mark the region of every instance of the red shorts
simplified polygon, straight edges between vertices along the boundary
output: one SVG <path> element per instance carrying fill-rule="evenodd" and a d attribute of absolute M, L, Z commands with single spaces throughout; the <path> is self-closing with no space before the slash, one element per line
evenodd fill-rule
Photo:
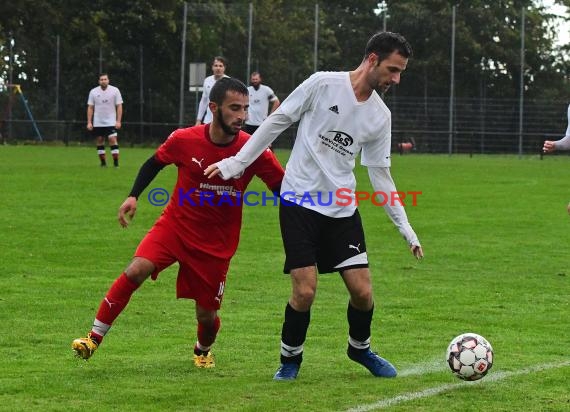
<path fill-rule="evenodd" d="M 155 281 L 159 272 L 176 262 L 180 263 L 177 280 L 177 298 L 193 299 L 202 307 L 208 310 L 218 310 L 222 302 L 226 278 L 230 260 L 212 256 L 191 245 L 184 244 L 176 232 L 163 223 L 157 222 L 149 231 L 139 245 L 135 253 L 135 257 L 140 257 L 150 260 L 155 266 L 155 270 L 150 277 Z"/>

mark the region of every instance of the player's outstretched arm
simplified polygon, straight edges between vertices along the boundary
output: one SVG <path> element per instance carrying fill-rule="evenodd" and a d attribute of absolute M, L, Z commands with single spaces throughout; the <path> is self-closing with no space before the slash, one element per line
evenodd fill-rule
<path fill-rule="evenodd" d="M 543 152 L 546 153 L 550 153 L 555 151 L 556 149 L 554 142 L 554 141 L 545 140 L 543 146 Z"/>
<path fill-rule="evenodd" d="M 204 171 L 204 175 L 208 177 L 209 178 L 211 178 L 221 173 L 220 169 L 218 168 L 217 164 L 210 164 Z"/>
<path fill-rule="evenodd" d="M 424 255 L 422 247 L 416 234 L 409 222 L 402 202 L 393 200 L 385 203 L 384 208 L 385 211 L 406 241 L 412 253 L 416 259 L 421 259 Z M 393 199 L 392 194 L 398 193 L 392 178 L 388 167 L 368 167 L 369 178 L 375 191 L 387 194 Z"/>
<path fill-rule="evenodd" d="M 559 140 L 555 141 L 548 141 L 550 140 L 545 141 L 543 147 L 543 151 L 546 153 L 550 153 L 555 151 L 556 150 L 570 150 L 570 134 L 567 134 L 566 136 Z"/>
<path fill-rule="evenodd" d="M 422 259 L 424 255 L 422 247 L 419 245 L 415 245 L 417 246 L 411 246 L 410 248 L 412 253 L 416 259 Z"/>
<path fill-rule="evenodd" d="M 129 196 L 122 204 L 119 209 L 118 216 L 119 223 L 123 227 L 128 227 L 129 221 L 133 219 L 136 212 L 137 206 L 137 199 L 133 196 Z"/>
<path fill-rule="evenodd" d="M 283 113 L 280 108 L 268 117 L 248 140 L 246 143 L 235 156 L 229 157 L 207 167 L 204 172 L 205 176 L 212 177 L 218 175 L 225 180 L 232 178 L 237 178 L 241 176 L 246 168 L 254 162 L 269 146 L 277 137 L 293 123 L 293 120 Z"/>
<path fill-rule="evenodd" d="M 142 165 L 136 178 L 128 197 L 119 208 L 118 219 L 122 227 L 128 227 L 127 215 L 132 220 L 135 214 L 137 206 L 137 200 L 140 195 L 152 181 L 154 178 L 166 165 L 159 162 L 153 154 L 143 165 Z"/>

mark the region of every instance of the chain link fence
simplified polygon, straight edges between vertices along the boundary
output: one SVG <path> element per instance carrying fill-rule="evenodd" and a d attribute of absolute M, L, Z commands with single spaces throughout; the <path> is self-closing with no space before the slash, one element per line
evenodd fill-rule
<path fill-rule="evenodd" d="M 422 99 L 398 97 L 386 97 L 386 102 L 393 114 L 393 145 L 396 152 L 400 143 L 412 143 L 414 152 L 425 153 L 465 153 L 473 154 L 518 153 L 521 136 L 518 131 L 519 117 L 518 100 L 507 100 L 457 99 L 455 103 L 455 123 L 451 134 L 448 129 L 449 121 L 449 101 L 443 98 Z M 524 109 L 524 118 L 522 140 L 522 153 L 540 153 L 544 139 L 560 139 L 566 129 L 566 102 L 540 101 L 526 101 Z M 167 138 L 170 133 L 178 127 L 178 123 L 136 122 L 125 121 L 119 133 L 121 144 L 135 146 L 157 146 Z M 67 121 L 42 120 L 35 120 L 45 142 L 71 144 L 92 144 L 93 139 L 86 129 L 86 122 L 81 120 Z M 32 122 L 24 118 L 15 118 L 12 122 L 12 134 L 19 137 L 9 142 L 3 129 L 2 134 L 4 143 L 35 142 L 37 138 Z M 296 125 L 292 125 L 273 145 L 277 148 L 291 148 L 295 137 Z"/>
<path fill-rule="evenodd" d="M 122 146 L 135 145 L 157 146 L 180 125 L 189 126 L 194 123 L 199 94 L 188 87 L 188 66 L 190 62 L 205 61 L 209 70 L 210 60 L 216 53 L 230 57 L 228 74 L 247 81 L 249 71 L 261 71 L 265 82 L 274 89 L 281 101 L 304 79 L 316 70 L 349 70 L 357 66 L 363 55 L 353 47 L 363 48 L 371 33 L 383 29 L 400 31 L 397 21 L 391 18 L 386 4 L 364 20 L 348 8 L 329 4 L 281 5 L 278 25 L 287 22 L 299 32 L 291 33 L 291 44 L 273 44 L 259 28 L 260 15 L 269 11 L 244 3 L 187 3 L 188 52 L 181 60 L 181 78 L 171 78 L 169 82 L 180 82 L 181 102 L 177 96 L 164 95 L 161 89 L 151 85 L 162 82 L 163 73 L 153 71 L 151 53 L 141 45 L 139 58 L 135 49 L 132 66 L 138 69 L 126 74 L 116 83 L 125 98 L 123 128 L 118 132 Z M 538 153 L 545 138 L 557 139 L 563 136 L 566 126 L 568 101 L 523 99 L 516 90 L 510 98 L 487 98 L 485 90 L 476 97 L 455 97 L 468 95 L 460 90 L 470 79 L 461 79 L 460 68 L 455 69 L 451 53 L 452 37 L 443 45 L 441 67 L 449 67 L 449 74 L 454 71 L 458 86 L 453 96 L 443 93 L 436 96 L 426 93 L 428 74 L 417 73 L 426 70 L 421 61 L 412 60 L 402 80 L 404 86 L 393 88 L 384 98 L 393 115 L 393 143 L 396 151 L 399 143 L 412 143 L 414 152 L 429 153 Z M 71 96 L 57 93 L 59 107 L 46 109 L 45 102 L 53 98 L 53 90 L 43 91 L 25 89 L 42 141 L 50 143 L 79 144 L 92 144 L 92 137 L 86 132 L 85 107 L 88 91 L 94 84 L 85 84 Z M 5 89 L 0 95 L 0 133 L 2 143 L 38 142 L 36 128 L 25 108 L 15 99 L 11 102 L 9 117 L 6 109 L 9 103 L 8 93 Z M 196 44 L 200 40 L 215 35 L 220 37 L 219 50 L 202 51 Z M 296 130 L 294 125 L 275 142 L 276 148 L 291 148 Z M 450 7 L 444 11 L 449 17 L 449 36 L 453 33 L 451 15 L 459 21 L 470 18 L 460 7 L 455 15 Z M 176 116 L 164 117 L 162 107 L 166 104 L 174 105 L 169 113 L 183 113 L 182 121 L 175 122 Z M 204 21 L 227 28 L 214 34 L 202 25 Z M 105 55 L 97 49 L 100 71 L 107 71 Z M 333 47 L 328 42 L 333 31 L 338 44 Z M 226 7 L 226 20 L 220 20 L 220 7 Z M 108 45 L 105 54 L 121 54 Z M 415 84 L 425 77 L 426 84 Z M 458 44 L 457 55 L 463 54 Z M 410 89 L 420 95 L 410 95 Z M 66 70 L 58 67 L 57 72 Z"/>

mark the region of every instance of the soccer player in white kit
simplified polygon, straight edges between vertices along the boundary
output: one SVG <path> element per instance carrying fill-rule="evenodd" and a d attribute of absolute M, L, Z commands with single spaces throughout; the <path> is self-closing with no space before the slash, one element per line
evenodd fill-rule
<path fill-rule="evenodd" d="M 119 89 L 109 84 L 109 79 L 108 74 L 104 73 L 99 75 L 99 86 L 92 89 L 89 93 L 87 105 L 87 129 L 93 134 L 96 139 L 97 150 L 102 168 L 106 166 L 105 137 L 108 138 L 115 167 L 119 167 L 119 149 L 117 136 L 117 132 L 121 127 L 123 108 L 123 100 Z"/>
<path fill-rule="evenodd" d="M 246 133 L 253 134 L 270 113 L 276 110 L 280 106 L 280 101 L 272 89 L 268 86 L 262 83 L 261 73 L 257 72 L 253 72 L 250 77 L 250 85 L 248 88 L 250 105 L 248 109 L 248 116 L 243 129 Z"/>
<path fill-rule="evenodd" d="M 209 107 L 209 100 L 210 91 L 216 82 L 218 80 L 224 77 L 230 77 L 225 75 L 226 61 L 222 56 L 216 56 L 213 61 L 212 66 L 212 75 L 205 78 L 203 85 L 202 97 L 199 104 L 195 126 L 196 125 L 211 123 L 213 115 Z"/>
<path fill-rule="evenodd" d="M 209 176 L 221 175 L 225 179 L 240 175 L 267 147 L 276 137 L 293 123 L 299 121 L 297 135 L 281 186 L 280 221 L 285 253 L 284 272 L 291 275 L 292 292 L 286 308 L 281 337 L 280 366 L 274 376 L 275 380 L 296 380 L 303 357 L 303 347 L 310 320 L 310 309 L 315 297 L 318 273 L 339 272 L 350 295 L 347 311 L 349 330 L 347 354 L 350 359 L 364 366 L 376 377 L 394 377 L 397 373 L 395 367 L 370 349 L 371 327 L 374 303 L 363 229 L 355 201 L 356 180 L 353 171 L 357 156 L 361 154 L 361 164 L 367 167 L 374 191 L 388 194 L 398 192 L 390 174 L 391 113 L 380 97 L 392 84 L 398 84 L 412 52 L 410 45 L 400 34 L 381 32 L 372 36 L 367 43 L 363 60 L 355 70 L 348 72 L 318 72 L 309 77 L 286 98 L 277 110 L 264 121 L 251 138 L 236 155 L 211 165 L 204 172 Z M 384 209 L 406 241 L 413 255 L 419 259 L 423 257 L 422 247 L 408 220 L 402 202 L 385 202 Z M 345 193 L 352 193 L 352 201 L 347 205 L 345 197 L 341 202 L 336 195 L 339 188 Z"/>

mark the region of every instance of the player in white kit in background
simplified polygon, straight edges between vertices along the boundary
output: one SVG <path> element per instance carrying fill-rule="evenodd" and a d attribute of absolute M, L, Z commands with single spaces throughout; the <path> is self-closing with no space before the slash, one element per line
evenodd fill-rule
<path fill-rule="evenodd" d="M 209 100 L 210 91 L 216 82 L 218 80 L 224 77 L 230 77 L 225 75 L 226 65 L 226 60 L 220 56 L 215 56 L 212 65 L 212 70 L 213 74 L 205 78 L 203 85 L 202 97 L 199 103 L 195 125 L 211 123 L 213 116 L 211 111 L 209 108 Z"/>
<path fill-rule="evenodd" d="M 570 106 L 569 104 L 567 111 L 568 124 L 567 129 L 565 135 L 562 139 L 556 141 L 552 141 L 548 140 L 544 141 L 543 149 L 544 153 L 549 153 L 553 152 L 557 150 L 570 150 Z M 570 215 L 570 202 L 567 207 L 568 212 Z"/>
<path fill-rule="evenodd" d="M 272 89 L 268 86 L 262 83 L 262 78 L 260 72 L 253 72 L 250 77 L 250 85 L 248 88 L 250 105 L 248 111 L 248 116 L 243 129 L 246 133 L 253 134 L 270 113 L 274 112 L 280 106 L 280 101 Z"/>
<path fill-rule="evenodd" d="M 96 140 L 97 150 L 102 168 L 106 166 L 105 138 L 109 138 L 108 139 L 115 168 L 119 166 L 119 150 L 117 132 L 122 127 L 123 100 L 120 92 L 118 88 L 109 84 L 109 76 L 105 73 L 99 74 L 99 86 L 92 89 L 89 93 L 87 105 L 87 130 L 91 132 Z"/>

